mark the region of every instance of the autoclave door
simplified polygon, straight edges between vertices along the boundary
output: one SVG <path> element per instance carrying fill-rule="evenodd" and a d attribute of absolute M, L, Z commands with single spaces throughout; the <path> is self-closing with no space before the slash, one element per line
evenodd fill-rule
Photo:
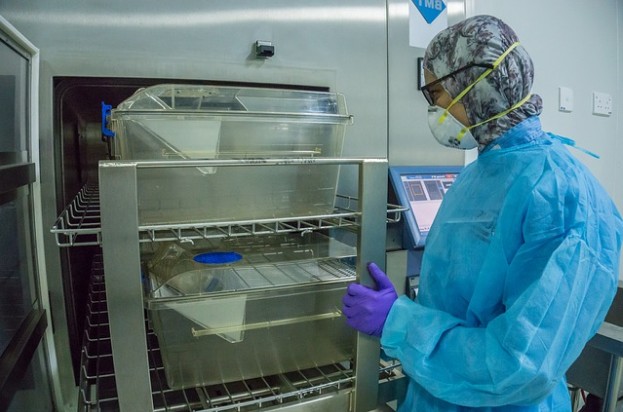
<path fill-rule="evenodd" d="M 54 411 L 48 376 L 43 337 L 47 328 L 47 317 L 41 291 L 37 259 L 37 238 L 40 239 L 41 227 L 37 229 L 36 206 L 38 202 L 37 171 L 38 148 L 37 143 L 37 118 L 34 112 L 37 105 L 38 51 L 5 20 L 0 15 L 0 232 L 0 410 L 16 411 L 23 410 Z"/>

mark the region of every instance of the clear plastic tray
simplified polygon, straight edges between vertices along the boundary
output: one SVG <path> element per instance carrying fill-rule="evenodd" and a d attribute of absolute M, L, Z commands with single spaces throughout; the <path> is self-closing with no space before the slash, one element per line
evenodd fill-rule
<path fill-rule="evenodd" d="M 116 133 L 113 145 L 115 158 L 126 160 L 301 158 L 333 158 L 341 156 L 346 125 L 352 122 L 342 95 L 334 93 L 273 89 L 186 85 L 160 85 L 140 90 L 111 112 L 111 127 Z M 139 171 L 139 215 L 142 224 L 224 220 L 242 220 L 330 213 L 334 203 L 339 167 L 334 165 L 313 166 L 298 165 L 294 166 L 231 167 L 208 167 L 172 170 L 155 169 Z"/>
<path fill-rule="evenodd" d="M 172 387 L 190 387 L 279 373 L 346 360 L 351 356 L 353 333 L 345 324 L 340 311 L 342 297 L 348 284 L 356 279 L 352 264 L 355 248 L 317 233 L 304 235 L 277 236 L 206 242 L 190 247 L 173 243 L 160 245 L 146 265 L 150 279 L 150 289 L 146 298 L 148 312 L 160 345 L 168 384 Z M 233 262 L 201 263 L 195 258 L 207 252 L 236 258 Z"/>

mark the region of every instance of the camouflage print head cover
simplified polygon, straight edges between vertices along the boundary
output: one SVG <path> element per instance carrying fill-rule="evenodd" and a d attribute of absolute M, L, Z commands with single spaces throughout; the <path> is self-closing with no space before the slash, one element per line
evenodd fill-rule
<path fill-rule="evenodd" d="M 424 67 L 439 78 L 473 63 L 482 63 L 491 64 L 514 43 L 519 41 L 514 31 L 500 19 L 490 16 L 482 15 L 469 18 L 444 30 L 435 36 L 427 48 L 424 59 Z M 534 71 L 532 61 L 525 49 L 520 44 L 504 59 L 496 69 L 480 82 L 461 99 L 461 103 L 465 106 L 470 123 L 474 124 L 486 120 L 511 107 L 530 93 L 533 82 Z M 523 105 L 502 117 L 472 129 L 472 133 L 477 141 L 481 151 L 489 143 L 526 118 L 540 114 L 542 110 L 542 99 L 536 93 Z M 486 69 L 481 67 L 472 67 L 441 82 L 444 89 L 454 98 L 478 78 Z"/>

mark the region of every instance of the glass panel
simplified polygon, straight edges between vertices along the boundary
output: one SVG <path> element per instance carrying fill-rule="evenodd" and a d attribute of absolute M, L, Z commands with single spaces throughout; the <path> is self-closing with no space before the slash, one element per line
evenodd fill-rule
<path fill-rule="evenodd" d="M 27 139 L 27 124 L 28 68 L 28 61 L 16 52 L 6 44 L 0 41 L 0 108 L 0 141 L 0 155 L 4 152 L 20 152 L 28 150 Z M 4 162 L 0 156 L 0 162 Z"/>
<path fill-rule="evenodd" d="M 36 300 L 36 290 L 34 282 L 31 235 L 32 231 L 30 225 L 32 219 L 29 207 L 31 197 L 27 194 L 23 194 L 12 201 L 0 205 L 0 252 L 0 353 L 4 352 L 16 330 L 32 308 Z"/>
<path fill-rule="evenodd" d="M 45 378 L 45 353 L 43 347 L 43 340 L 42 340 L 29 365 L 25 372 L 18 389 L 14 395 L 7 412 L 37 411 L 41 412 L 54 411 L 53 403 L 50 391 Z"/>

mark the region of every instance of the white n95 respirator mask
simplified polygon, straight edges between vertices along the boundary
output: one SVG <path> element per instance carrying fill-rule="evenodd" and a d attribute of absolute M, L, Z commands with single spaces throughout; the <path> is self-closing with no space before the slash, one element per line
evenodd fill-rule
<path fill-rule="evenodd" d="M 439 143 L 448 147 L 469 150 L 478 147 L 478 143 L 469 129 L 459 121 L 449 112 L 445 109 L 439 106 L 429 106 L 428 111 L 428 123 L 433 135 Z"/>
<path fill-rule="evenodd" d="M 499 118 L 509 113 L 522 105 L 531 98 L 531 94 L 526 95 L 523 99 L 511 107 L 496 115 L 490 118 L 470 126 L 466 126 L 456 119 L 449 111 L 458 102 L 478 83 L 488 76 L 494 70 L 495 70 L 504 59 L 513 49 L 519 45 L 519 42 L 515 42 L 485 71 L 473 82 L 454 98 L 446 108 L 435 105 L 429 106 L 428 113 L 428 122 L 432 133 L 438 142 L 444 146 L 466 150 L 472 149 L 478 147 L 478 143 L 471 132 L 472 129 Z M 445 77 L 443 77 L 432 83 L 438 83 Z M 434 100 L 427 99 L 430 103 L 434 102 Z M 452 74 L 444 76 L 446 77 L 451 76 Z"/>

